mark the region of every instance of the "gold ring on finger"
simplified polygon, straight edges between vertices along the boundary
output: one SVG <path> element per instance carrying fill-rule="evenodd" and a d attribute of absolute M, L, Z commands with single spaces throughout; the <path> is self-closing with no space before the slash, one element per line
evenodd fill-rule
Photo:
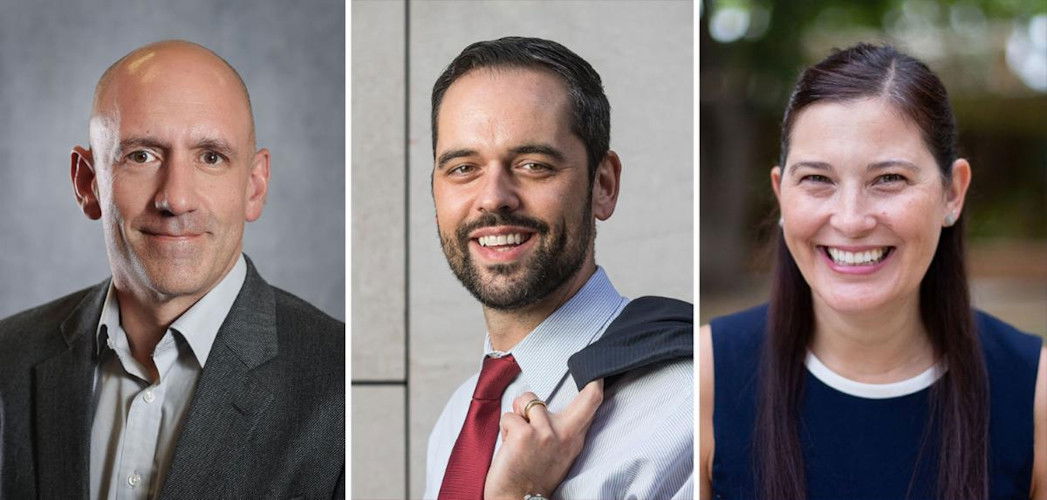
<path fill-rule="evenodd" d="M 540 405 L 547 408 L 547 406 L 545 402 L 537 398 L 535 398 L 528 402 L 525 406 L 523 412 L 523 416 L 526 422 L 530 422 L 529 416 L 529 412 L 531 408 L 535 406 Z"/>

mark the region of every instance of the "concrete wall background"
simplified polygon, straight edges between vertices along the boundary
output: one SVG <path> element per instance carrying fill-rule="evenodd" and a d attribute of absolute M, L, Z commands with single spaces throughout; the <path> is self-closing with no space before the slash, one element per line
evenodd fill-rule
<path fill-rule="evenodd" d="M 252 94 L 259 147 L 268 147 L 272 154 L 272 175 L 268 204 L 260 220 L 246 227 L 245 248 L 267 281 L 297 294 L 336 318 L 345 320 L 344 71 L 344 6 L 340 0 L 314 0 L 291 8 L 277 0 L 211 0 L 66 2 L 47 0 L 35 2 L 6 2 L 0 20 L 0 156 L 0 318 L 104 280 L 109 275 L 100 222 L 86 219 L 74 201 L 69 176 L 69 154 L 74 145 L 87 145 L 87 125 L 94 84 L 107 66 L 137 46 L 161 39 L 184 38 L 211 48 L 238 69 Z"/>
<path fill-rule="evenodd" d="M 423 491 L 428 434 L 451 392 L 470 375 L 481 352 L 484 329 L 480 307 L 451 274 L 438 244 L 429 182 L 432 160 L 429 114 L 430 87 L 443 68 L 470 42 L 512 35 L 536 36 L 557 40 L 588 60 L 601 75 L 612 107 L 611 146 L 623 158 L 622 187 L 618 206 L 612 219 L 598 225 L 596 257 L 624 296 L 655 294 L 691 299 L 693 270 L 692 117 L 692 3 L 684 1 L 473 2 L 469 1 L 402 2 L 365 0 L 352 2 L 353 274 L 352 278 L 353 396 L 353 495 L 357 498 L 417 498 Z"/>

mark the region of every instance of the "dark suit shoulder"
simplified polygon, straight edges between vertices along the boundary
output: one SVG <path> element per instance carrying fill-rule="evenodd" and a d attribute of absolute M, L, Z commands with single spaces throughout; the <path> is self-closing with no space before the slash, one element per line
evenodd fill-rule
<path fill-rule="evenodd" d="M 297 321 L 300 326 L 310 326 L 317 329 L 317 333 L 324 335 L 333 335 L 344 338 L 345 323 L 330 316 L 304 300 L 293 294 L 277 287 L 272 287 L 275 295 L 277 311 L 284 319 Z"/>
<path fill-rule="evenodd" d="M 297 350 L 307 351 L 299 354 L 311 353 L 310 358 L 314 360 L 329 359 L 333 365 L 343 366 L 345 346 L 345 323 L 330 316 L 304 300 L 280 288 L 272 287 L 276 304 L 277 329 L 281 338 L 281 345 L 288 341 Z"/>
<path fill-rule="evenodd" d="M 6 364 L 10 366 L 34 362 L 36 356 L 45 355 L 55 347 L 65 345 L 62 335 L 63 324 L 78 313 L 85 313 L 84 305 L 88 302 L 97 299 L 100 294 L 104 295 L 104 288 L 108 282 L 80 290 L 50 302 L 15 314 L 0 320 L 0 365 Z"/>
<path fill-rule="evenodd" d="M 0 320 L 0 343 L 13 333 L 30 331 L 49 330 L 58 328 L 61 324 L 86 297 L 92 291 L 101 285 L 96 285 L 72 293 L 52 301 L 14 314 Z"/>

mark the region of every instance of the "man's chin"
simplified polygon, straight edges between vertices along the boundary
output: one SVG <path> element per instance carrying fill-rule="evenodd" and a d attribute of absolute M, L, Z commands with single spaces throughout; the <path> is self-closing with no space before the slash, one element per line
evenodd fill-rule
<path fill-rule="evenodd" d="M 542 293 L 544 288 L 537 285 L 533 276 L 528 275 L 529 270 L 523 266 L 516 264 L 500 264 L 495 266 L 485 266 L 488 268 L 480 272 L 478 282 L 468 287 L 475 298 L 487 307 L 500 310 L 516 310 L 532 305 L 542 300 L 547 293 Z"/>
<path fill-rule="evenodd" d="M 169 298 L 200 295 L 204 294 L 218 281 L 209 279 L 207 270 L 189 263 L 168 262 L 160 265 L 146 265 L 143 278 L 147 287 L 159 296 Z"/>
<path fill-rule="evenodd" d="M 502 282 L 507 282 L 505 286 L 509 286 L 508 282 L 513 281 L 520 281 L 525 278 L 523 275 L 525 271 L 524 267 L 518 262 L 503 264 L 495 264 L 484 266 L 484 270 L 478 273 L 484 277 L 485 282 L 489 283 Z"/>
<path fill-rule="evenodd" d="M 491 309 L 503 311 L 511 311 L 523 309 L 539 301 L 540 298 L 530 296 L 513 291 L 502 291 L 480 290 L 473 293 L 474 297 L 484 306 Z"/>

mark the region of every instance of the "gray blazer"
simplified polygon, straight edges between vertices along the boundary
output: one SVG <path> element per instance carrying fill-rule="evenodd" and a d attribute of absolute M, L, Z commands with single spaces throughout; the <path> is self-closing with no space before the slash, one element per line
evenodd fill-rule
<path fill-rule="evenodd" d="M 344 325 L 300 299 L 263 281 L 248 258 L 247 279 L 218 333 L 190 405 L 161 494 L 161 498 L 344 498 L 344 369 Z M 95 334 L 109 281 L 0 321 L 0 421 L 4 422 L 0 444 L 0 498 L 84 498 L 88 497 L 89 451 L 95 365 Z"/>

